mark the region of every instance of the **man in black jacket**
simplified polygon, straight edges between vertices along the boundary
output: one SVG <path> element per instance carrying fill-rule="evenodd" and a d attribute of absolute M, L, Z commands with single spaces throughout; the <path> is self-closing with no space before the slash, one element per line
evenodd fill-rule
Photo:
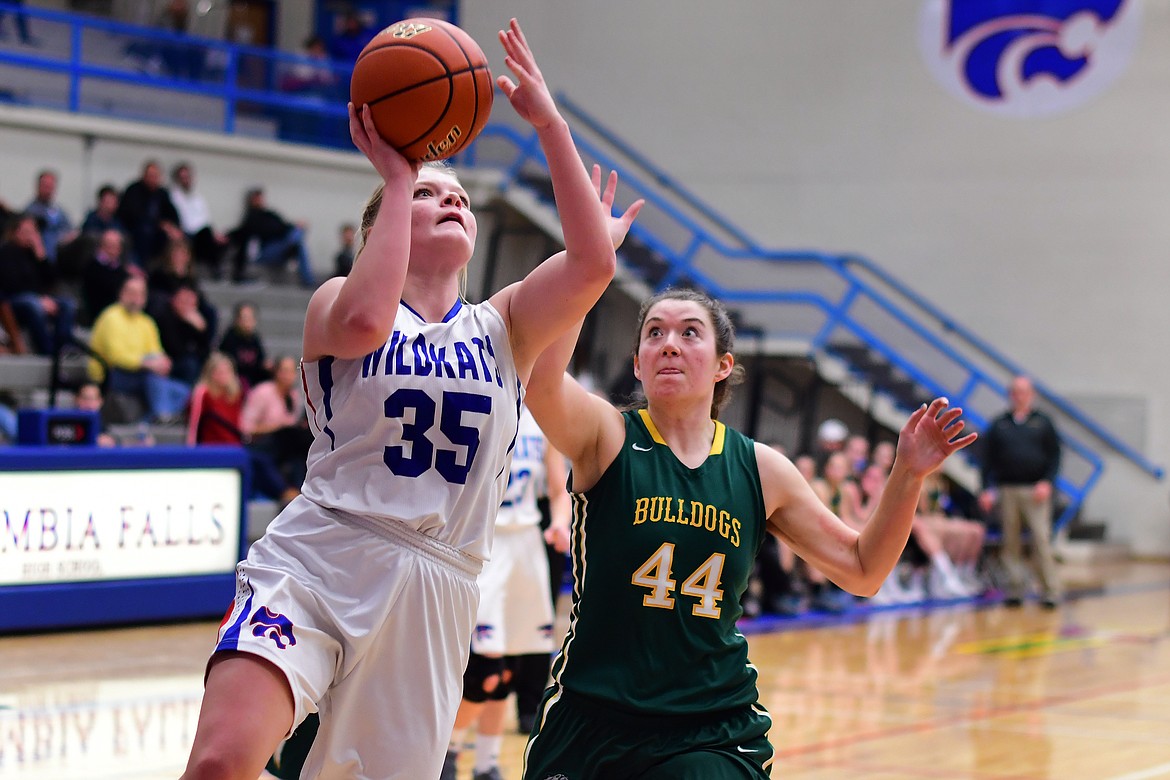
<path fill-rule="evenodd" d="M 56 273 L 48 258 L 34 215 L 24 214 L 15 220 L 0 247 L 0 302 L 6 302 L 11 308 L 17 322 L 28 330 L 35 350 L 42 355 L 52 354 L 54 350 L 70 342 L 77 307 L 71 299 L 52 294 Z"/>
<path fill-rule="evenodd" d="M 304 241 L 305 229 L 303 225 L 290 223 L 276 212 L 267 208 L 264 191 L 259 188 L 253 188 L 246 193 L 244 214 L 240 224 L 230 233 L 230 240 L 235 248 L 234 273 L 233 277 L 237 282 L 245 279 L 245 269 L 253 243 L 258 247 L 253 260 L 260 265 L 282 267 L 290 256 L 296 258 L 301 285 L 306 288 L 316 287 Z"/>
<path fill-rule="evenodd" d="M 1054 609 L 1061 600 L 1061 587 L 1051 544 L 1053 487 L 1060 465 L 1061 451 L 1059 437 L 1051 419 L 1033 408 L 1035 393 L 1032 381 L 1027 376 L 1016 376 L 1008 387 L 1011 409 L 995 419 L 984 434 L 983 491 L 979 499 L 980 506 L 988 513 L 998 501 L 1002 525 L 1003 541 L 1002 555 L 1009 579 L 1006 606 L 1020 607 L 1027 583 L 1027 573 L 1022 554 L 1021 524 L 1026 522 L 1031 538 L 1035 564 L 1041 581 L 1043 606 Z"/>

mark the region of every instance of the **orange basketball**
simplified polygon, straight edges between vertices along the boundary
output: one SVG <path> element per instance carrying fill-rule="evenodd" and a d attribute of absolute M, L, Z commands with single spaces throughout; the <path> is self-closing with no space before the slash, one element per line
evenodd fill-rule
<path fill-rule="evenodd" d="M 351 99 L 355 107 L 370 106 L 375 126 L 382 137 L 408 159 L 426 161 L 443 159 L 463 150 L 482 130 L 489 116 L 493 100 L 493 80 L 483 51 L 469 35 L 458 27 L 442 20 L 427 18 L 411 18 L 394 24 L 377 34 L 358 55 L 351 80 Z"/>

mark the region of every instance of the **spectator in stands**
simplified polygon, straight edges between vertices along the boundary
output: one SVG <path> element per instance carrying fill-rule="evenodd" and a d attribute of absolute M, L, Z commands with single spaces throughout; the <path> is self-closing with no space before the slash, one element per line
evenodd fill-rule
<path fill-rule="evenodd" d="M 244 213 L 240 223 L 230 234 L 232 243 L 236 247 L 234 280 L 242 282 L 245 278 L 244 265 L 249 258 L 253 241 L 259 246 L 254 260 L 259 265 L 282 268 L 289 257 L 295 257 L 302 286 L 306 288 L 316 287 L 310 261 L 304 242 L 306 226 L 302 223 L 294 224 L 287 221 L 279 214 L 267 207 L 264 190 L 256 186 L 246 193 Z"/>
<path fill-rule="evenodd" d="M 892 468 L 896 452 L 894 443 L 889 441 L 881 441 L 873 446 L 871 458 L 871 463 L 882 469 L 884 473 L 889 473 Z"/>
<path fill-rule="evenodd" d="M 169 376 L 191 387 L 198 380 L 201 369 L 210 351 L 213 334 L 207 321 L 199 311 L 198 296 L 194 288 L 185 283 L 180 285 L 170 297 L 168 305 L 156 319 L 162 346 L 172 364 Z"/>
<path fill-rule="evenodd" d="M 1063 593 L 1051 545 L 1053 488 L 1060 467 L 1061 449 L 1059 436 L 1050 418 L 1034 408 L 1035 388 L 1028 376 L 1015 376 L 1009 386 L 1010 409 L 992 421 L 983 438 L 983 489 L 979 501 L 981 508 L 988 513 L 998 504 L 1003 537 L 1002 557 L 1009 578 L 1005 606 L 1016 607 L 1021 605 L 1028 579 L 1024 561 L 1022 530 L 1025 523 L 1030 536 L 1034 560 L 1041 582 L 1043 607 L 1052 609 L 1058 606 Z"/>
<path fill-rule="evenodd" d="M 51 262 L 56 262 L 58 246 L 71 241 L 77 234 L 68 215 L 56 201 L 58 181 L 58 175 L 52 170 L 43 170 L 38 173 L 36 181 L 36 191 L 33 199 L 24 210 L 24 214 L 30 214 L 36 218 L 36 224 L 42 238 L 47 259 Z"/>
<path fill-rule="evenodd" d="M 858 480 L 869 463 L 870 457 L 870 442 L 865 436 L 855 434 L 848 437 L 845 442 L 843 450 L 849 465 L 851 479 Z"/>
<path fill-rule="evenodd" d="M 169 195 L 179 217 L 179 225 L 190 243 L 193 256 L 196 262 L 207 265 L 215 279 L 219 279 L 221 275 L 221 264 L 228 242 L 226 235 L 214 229 L 211 223 L 211 213 L 206 198 L 194 187 L 194 172 L 189 162 L 180 162 L 173 167 L 171 174 L 172 184 L 169 190 Z"/>
<path fill-rule="evenodd" d="M 141 178 L 131 183 L 122 194 L 117 215 L 125 227 L 130 239 L 130 250 L 127 258 L 131 263 L 144 268 L 163 251 L 168 241 L 182 237 L 178 214 L 163 183 L 163 173 L 159 163 L 154 159 L 144 162 Z"/>
<path fill-rule="evenodd" d="M 97 435 L 97 445 L 101 447 L 115 447 L 120 442 L 106 429 L 103 412 L 104 400 L 100 385 L 92 381 L 86 381 L 77 390 L 75 400 L 75 408 L 84 411 L 98 412 L 101 428 Z"/>
<path fill-rule="evenodd" d="M 356 226 L 351 223 L 344 223 L 340 229 L 340 247 L 334 258 L 334 276 L 347 276 L 352 268 L 355 256 Z"/>
<path fill-rule="evenodd" d="M 0 300 L 7 303 L 18 324 L 28 330 L 33 347 L 39 354 L 48 355 L 72 341 L 72 331 L 76 315 L 76 304 L 72 299 L 52 294 L 56 278 L 54 266 L 50 263 L 34 216 L 26 213 L 14 221 L 0 246 Z"/>
<path fill-rule="evenodd" d="M 91 336 L 91 348 L 102 361 L 90 359 L 89 374 L 94 381 L 105 382 L 112 401 L 118 395 L 132 400 L 133 405 L 144 404 L 148 415 L 157 422 L 170 423 L 178 420 L 190 394 L 190 388 L 181 382 L 170 378 L 171 362 L 163 350 L 157 325 L 144 311 L 147 296 L 146 281 L 139 275 L 131 275 L 124 281 L 118 301 L 101 312 L 94 324 Z"/>
<path fill-rule="evenodd" d="M 30 46 L 38 46 L 40 42 L 37 38 L 31 35 L 28 24 L 27 14 L 19 8 L 13 14 L 16 31 L 20 41 L 25 45 Z M 0 40 L 6 38 L 7 34 L 4 20 L 6 16 L 6 11 L 0 11 Z M 24 0 L 9 0 L 10 3 L 19 7 L 24 5 Z"/>
<path fill-rule="evenodd" d="M 125 241 L 122 231 L 110 229 L 102 233 L 92 256 L 85 262 L 82 272 L 82 309 L 81 320 L 83 324 L 91 324 L 101 312 L 117 300 L 125 280 L 132 275 L 145 279 L 143 271 L 135 266 L 129 266 L 124 263 L 124 247 Z"/>
<path fill-rule="evenodd" d="M 266 355 L 265 349 L 257 329 L 256 307 L 252 302 L 244 301 L 236 305 L 232 322 L 222 338 L 219 349 L 231 358 L 241 379 L 247 387 L 254 387 L 272 377 L 273 363 Z"/>
<path fill-rule="evenodd" d="M 332 99 L 337 85 L 337 79 L 332 68 L 324 41 L 319 36 L 313 35 L 306 39 L 303 44 L 302 60 L 296 62 L 288 67 L 280 83 L 281 89 L 287 92 L 323 99 Z"/>
<path fill-rule="evenodd" d="M 244 438 L 240 429 L 240 415 L 245 396 L 231 360 L 218 351 L 209 356 L 192 393 L 187 439 L 189 445 L 216 444 L 244 446 Z M 249 446 L 244 448 L 248 451 L 254 493 L 286 504 L 299 494 L 299 489 L 284 480 L 275 466 L 265 453 Z"/>
<path fill-rule="evenodd" d="M 197 297 L 199 313 L 207 323 L 208 333 L 213 337 L 218 331 L 218 311 L 203 292 L 192 264 L 191 247 L 185 238 L 169 241 L 165 250 L 148 276 L 148 302 L 147 311 L 157 322 L 169 306 L 171 298 L 181 287 L 188 287 L 194 290 Z"/>
<path fill-rule="evenodd" d="M 844 450 L 830 454 L 826 461 L 819 480 L 819 484 L 815 485 L 823 495 L 827 506 L 845 523 L 856 530 L 860 530 L 864 525 L 860 515 L 862 504 L 862 499 L 856 483 L 851 480 L 852 468 L 848 455 Z"/>
<path fill-rule="evenodd" d="M 81 228 L 82 233 L 98 237 L 107 230 L 124 230 L 122 223 L 117 215 L 120 199 L 117 189 L 111 184 L 101 185 L 97 193 L 95 207 L 87 213 Z"/>
<path fill-rule="evenodd" d="M 340 31 L 333 38 L 329 47 L 329 51 L 333 59 L 339 62 L 350 64 L 354 63 L 360 53 L 373 37 L 375 33 L 369 29 L 358 12 L 350 9 L 343 17 Z"/>
<path fill-rule="evenodd" d="M 942 547 L 951 560 L 965 588 L 973 595 L 983 592 L 984 584 L 976 571 L 982 554 L 986 532 L 984 524 L 958 515 L 951 501 L 946 479 L 940 474 L 936 473 L 926 477 L 920 496 L 919 509 L 915 522 L 930 527 L 938 537 Z"/>
<path fill-rule="evenodd" d="M 831 454 L 842 450 L 845 442 L 849 435 L 848 427 L 840 420 L 835 418 L 828 418 L 820 423 L 817 429 L 813 455 L 817 466 L 817 474 L 822 473 L 826 462 Z"/>
<path fill-rule="evenodd" d="M 299 361 L 294 357 L 285 355 L 277 360 L 273 378 L 255 386 L 248 393 L 240 419 L 240 428 L 253 447 L 268 454 L 291 485 L 300 485 L 304 480 L 308 450 L 314 439 L 308 427 L 301 387 Z"/>

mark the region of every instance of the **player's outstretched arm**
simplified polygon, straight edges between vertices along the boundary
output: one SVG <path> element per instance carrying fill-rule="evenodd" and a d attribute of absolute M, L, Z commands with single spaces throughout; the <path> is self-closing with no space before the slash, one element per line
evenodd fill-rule
<path fill-rule="evenodd" d="M 612 280 L 617 261 L 605 222 L 609 212 L 604 211 L 575 146 L 567 123 L 559 112 L 519 24 L 514 20 L 499 36 L 506 54 L 505 62 L 516 80 L 502 74 L 497 82 L 517 113 L 535 129 L 547 161 L 564 238 L 565 251 L 544 262 L 520 284 L 499 293 L 491 300 L 509 323 L 512 345 L 520 372 L 524 376 L 542 350 L 574 323 L 584 317 Z"/>
<path fill-rule="evenodd" d="M 369 159 L 383 179 L 382 202 L 349 276 L 328 279 L 313 295 L 305 318 L 303 359 L 312 360 L 328 355 L 340 358 L 361 357 L 385 343 L 392 329 L 405 280 L 410 250 L 411 203 L 418 167 L 405 159 L 376 132 L 368 106 L 363 106 L 359 114 L 351 103 L 349 107 L 351 138 Z"/>
<path fill-rule="evenodd" d="M 758 444 L 756 449 L 769 517 L 769 529 L 844 589 L 859 595 L 869 596 L 876 592 L 896 564 L 909 536 L 924 478 L 940 467 L 947 457 L 975 441 L 977 433 L 963 434 L 962 409 L 950 407 L 946 398 L 938 398 L 928 405 L 924 404 L 912 414 L 900 433 L 895 463 L 877 506 L 864 528 L 859 532 L 851 528 L 824 505 L 788 460 L 770 448 Z"/>

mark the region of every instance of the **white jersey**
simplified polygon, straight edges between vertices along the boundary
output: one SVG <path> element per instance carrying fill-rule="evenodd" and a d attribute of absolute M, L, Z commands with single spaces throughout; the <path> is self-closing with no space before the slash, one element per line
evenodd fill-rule
<path fill-rule="evenodd" d="M 493 525 L 509 476 L 509 461 L 516 437 L 522 393 L 503 318 L 488 302 L 473 305 L 458 301 L 441 322 L 429 323 L 402 303 L 386 345 L 359 359 L 323 358 L 302 363 L 309 421 L 315 437 L 308 456 L 302 495 L 318 504 L 380 521 L 400 523 L 483 561 L 489 557 Z"/>
<path fill-rule="evenodd" d="M 506 490 L 496 520 L 496 527 L 539 525 L 542 516 L 537 504 L 537 499 L 546 494 L 547 470 L 545 459 L 547 448 L 547 441 L 527 407 L 522 407 Z"/>

